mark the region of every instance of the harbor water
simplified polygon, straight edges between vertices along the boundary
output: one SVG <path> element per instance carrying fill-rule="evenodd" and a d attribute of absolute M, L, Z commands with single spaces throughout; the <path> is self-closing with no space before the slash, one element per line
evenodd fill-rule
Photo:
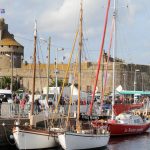
<path fill-rule="evenodd" d="M 96 149 L 99 150 L 150 150 L 150 130 L 147 131 L 147 132 L 141 135 L 123 136 L 117 137 L 113 137 L 111 138 L 109 143 L 107 147 Z M 10 147 L 1 147 L 0 149 L 3 150 L 17 150 L 17 148 L 13 146 L 8 146 Z M 56 148 L 54 149 L 48 149 L 51 150 L 63 150 L 60 148 Z"/>
<path fill-rule="evenodd" d="M 141 135 L 124 136 L 116 137 L 111 137 L 109 142 L 108 146 L 103 148 L 99 148 L 98 150 L 150 150 L 150 128 L 147 132 Z M 0 150 L 17 150 L 17 148 L 13 145 L 11 146 L 6 146 L 8 147 L 4 146 L 0 146 Z M 11 116 L 9 115 L 14 113 L 7 113 L 10 111 L 6 109 L 5 110 L 3 113 L 8 112 L 5 114 L 1 114 L 4 115 L 6 117 L 7 117 L 6 114 L 9 116 Z M 80 109 L 84 112 L 87 108 L 86 107 L 82 107 L 82 109 Z M 56 148 L 54 149 L 48 149 L 51 150 L 63 150 L 60 148 Z M 25 122 L 27 118 L 23 118 L 22 123 L 23 121 Z M 74 111 L 76 110 L 75 106 L 72 106 Z M 7 124 L 9 124 L 15 123 L 14 122 L 14 120 L 10 123 Z M 6 119 L 5 121 L 7 125 Z M 14 119 L 13 116 L 11 117 Z M 2 120 L 1 125 L 3 122 Z M 65 113 L 65 108 L 64 111 Z M 9 120 L 10 122 L 10 117 Z M 9 109 L 9 106 L 8 107 Z M 42 115 L 42 112 L 41 113 Z"/>

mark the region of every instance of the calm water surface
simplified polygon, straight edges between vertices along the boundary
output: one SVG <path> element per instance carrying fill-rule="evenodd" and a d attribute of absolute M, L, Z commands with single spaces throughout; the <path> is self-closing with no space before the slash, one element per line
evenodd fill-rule
<path fill-rule="evenodd" d="M 120 137 L 117 137 L 111 138 L 109 143 L 107 147 L 103 148 L 96 149 L 99 150 L 150 150 L 150 129 L 149 131 L 141 135 Z M 17 148 L 13 147 L 0 147 L 0 150 L 17 150 Z M 58 149 L 48 149 L 51 150 L 61 150 L 61 148 L 56 148 Z"/>

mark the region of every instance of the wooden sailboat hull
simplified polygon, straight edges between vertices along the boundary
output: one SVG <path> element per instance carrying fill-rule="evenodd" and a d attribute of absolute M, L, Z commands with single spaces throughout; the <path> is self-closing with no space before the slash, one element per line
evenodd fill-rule
<path fill-rule="evenodd" d="M 102 134 L 98 135 L 94 134 L 88 134 L 78 133 L 66 132 L 66 133 L 58 135 L 58 138 L 59 142 L 63 149 L 67 150 L 80 149 L 86 149 L 97 148 L 107 146 L 110 136 L 109 134 Z"/>
<path fill-rule="evenodd" d="M 128 124 L 112 123 L 108 123 L 108 126 L 110 133 L 111 136 L 126 135 L 139 134 L 146 132 L 149 127 L 150 127 L 150 123 L 148 123 L 137 125 Z"/>
<path fill-rule="evenodd" d="M 13 134 L 16 144 L 16 146 L 20 149 L 39 149 L 50 148 L 58 146 L 57 140 L 57 136 L 48 132 L 49 131 L 45 131 L 33 129 L 20 129 L 19 127 L 15 127 L 13 130 Z"/>

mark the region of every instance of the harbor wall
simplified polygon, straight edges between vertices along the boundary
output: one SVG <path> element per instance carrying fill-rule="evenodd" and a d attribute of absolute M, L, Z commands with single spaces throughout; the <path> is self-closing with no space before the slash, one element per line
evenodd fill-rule
<path fill-rule="evenodd" d="M 150 66 L 148 65 L 127 64 L 126 64 L 122 62 L 116 62 L 115 69 L 115 87 L 122 85 L 123 89 L 128 90 L 133 90 L 134 88 L 134 84 L 135 70 L 139 69 L 140 71 L 136 73 L 136 84 L 137 90 L 150 90 L 150 78 L 149 80 L 150 72 Z M 81 87 L 83 91 L 90 92 L 93 90 L 95 79 L 97 67 L 97 63 L 88 62 L 82 64 L 81 83 Z M 32 84 L 33 64 L 22 64 L 22 68 L 13 68 L 13 72 L 14 80 L 19 80 L 21 87 L 23 87 L 29 91 L 31 91 L 33 83 Z M 36 91 L 37 91 L 41 92 L 43 87 L 47 86 L 47 65 L 45 64 L 39 64 L 41 65 L 37 65 L 36 77 L 36 81 L 35 85 Z M 110 94 L 112 90 L 112 75 L 113 71 L 112 70 L 113 66 L 111 61 L 108 66 L 106 93 L 104 94 Z M 103 76 L 105 75 L 106 77 L 105 72 L 106 65 L 104 62 L 104 66 L 101 66 L 101 69 L 99 74 L 99 78 L 97 86 L 98 91 L 101 91 L 102 86 L 104 81 Z M 58 71 L 59 71 L 58 75 L 58 79 L 64 79 L 66 72 L 67 68 L 67 64 L 58 64 Z M 4 77 L 5 76 L 11 77 L 12 69 L 10 68 L 0 68 L 0 78 Z M 55 82 L 55 64 L 51 64 L 49 70 L 50 68 L 50 83 L 51 83 L 53 79 Z M 67 76 L 67 83 L 69 80 L 71 75 L 73 76 L 74 72 L 73 70 L 73 66 L 69 67 L 71 68 Z M 77 82 L 77 74 L 75 78 L 74 79 L 76 84 Z"/>

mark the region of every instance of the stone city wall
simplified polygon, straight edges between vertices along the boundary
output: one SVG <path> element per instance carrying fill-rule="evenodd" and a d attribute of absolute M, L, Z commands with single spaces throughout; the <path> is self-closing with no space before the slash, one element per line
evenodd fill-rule
<path fill-rule="evenodd" d="M 115 87 L 122 85 L 123 89 L 129 90 L 133 90 L 134 83 L 135 69 L 139 69 L 140 71 L 136 73 L 137 90 L 150 90 L 150 77 L 149 79 L 150 73 L 150 67 L 145 65 L 125 64 L 118 62 L 120 63 L 116 63 L 115 68 Z M 85 64 L 82 64 L 82 69 L 81 78 L 82 78 L 81 82 L 82 90 L 85 91 L 92 91 L 95 82 L 95 78 L 96 74 L 97 64 L 93 63 L 90 63 L 90 65 Z M 33 65 L 31 64 L 24 64 L 23 63 L 22 68 L 13 68 L 13 76 L 16 77 L 21 77 L 21 84 L 27 89 L 31 91 L 32 87 Z M 37 91 L 42 91 L 42 87 L 48 86 L 47 85 L 47 65 L 41 64 L 42 65 L 37 65 L 36 80 L 36 84 L 35 86 Z M 112 73 L 113 75 L 112 68 L 112 63 L 110 63 L 108 67 L 106 93 L 111 93 L 112 89 Z M 67 65 L 65 64 L 58 64 L 58 68 L 59 72 L 58 75 L 58 79 L 63 79 L 65 75 L 65 70 L 67 69 Z M 99 78 L 97 88 L 98 86 L 98 91 L 100 91 L 104 81 L 104 78 L 102 81 L 102 77 L 105 74 L 101 65 L 101 70 L 99 74 Z M 11 69 L 4 68 L 0 68 L 0 77 L 7 76 L 11 76 Z M 50 74 L 52 79 L 55 80 L 55 72 L 54 74 L 55 69 L 55 65 L 53 64 L 51 65 L 50 66 Z M 68 72 L 73 75 L 73 69 Z M 75 78 L 76 84 L 77 82 L 77 75 Z M 69 74 L 66 79 L 69 80 Z M 104 71 L 106 67 L 105 65 L 104 69 Z"/>

